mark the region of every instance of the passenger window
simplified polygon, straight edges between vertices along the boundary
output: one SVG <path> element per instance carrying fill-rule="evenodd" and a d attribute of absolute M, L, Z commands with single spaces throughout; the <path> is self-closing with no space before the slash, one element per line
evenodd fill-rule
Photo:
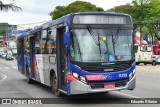
<path fill-rule="evenodd" d="M 41 34 L 39 33 L 37 33 L 35 39 L 35 40 L 34 53 L 37 54 L 41 54 Z"/>

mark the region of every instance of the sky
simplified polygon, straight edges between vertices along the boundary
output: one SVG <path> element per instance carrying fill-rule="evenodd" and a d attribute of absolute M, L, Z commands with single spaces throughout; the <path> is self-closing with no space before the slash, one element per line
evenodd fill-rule
<path fill-rule="evenodd" d="M 13 11 L 5 12 L 0 12 L 0 23 L 5 22 L 9 23 L 10 24 L 22 26 L 25 28 L 34 27 L 34 26 L 43 24 L 46 20 L 47 21 L 51 20 L 49 13 L 54 10 L 55 7 L 61 5 L 61 6 L 65 6 L 71 3 L 77 1 L 75 0 L 1 0 L 5 3 L 14 3 L 18 6 L 22 8 L 22 11 L 18 12 L 11 12 Z M 107 10 L 114 7 L 119 5 L 123 5 L 127 3 L 131 3 L 132 0 L 80 0 L 83 1 L 89 2 L 91 3 L 97 6 L 97 7 L 101 7 L 105 10 Z M 31 23 L 36 23 L 38 24 L 33 24 Z M 38 22 L 42 22 L 41 23 L 37 23 Z"/>

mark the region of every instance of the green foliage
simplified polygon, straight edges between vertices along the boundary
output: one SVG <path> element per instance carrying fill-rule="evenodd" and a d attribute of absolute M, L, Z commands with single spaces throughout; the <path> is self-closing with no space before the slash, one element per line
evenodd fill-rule
<path fill-rule="evenodd" d="M 34 30 L 33 29 L 33 28 L 27 28 L 26 31 Z"/>
<path fill-rule="evenodd" d="M 53 20 L 60 17 L 64 15 L 66 15 L 67 11 L 65 6 L 58 6 L 54 9 L 55 10 L 51 12 L 50 15 L 51 16 Z"/>
<path fill-rule="evenodd" d="M 140 26 L 141 28 L 141 32 L 142 30 L 143 35 L 147 35 L 158 36 L 158 31 L 155 27 L 155 25 L 157 22 L 158 20 L 160 23 L 160 0 L 133 0 L 132 3 L 129 3 L 125 5 L 117 6 L 106 11 L 110 11 L 121 12 L 126 13 L 131 15 L 134 23 L 134 30 L 140 30 Z"/>
<path fill-rule="evenodd" d="M 0 0 L 0 11 L 6 11 L 10 10 L 15 11 L 21 11 L 22 9 L 14 4 L 13 3 L 7 4 L 5 4 Z"/>
<path fill-rule="evenodd" d="M 52 18 L 52 20 L 56 19 L 70 13 L 81 12 L 97 11 L 104 11 L 104 9 L 100 7 L 96 7 L 96 6 L 88 2 L 81 1 L 78 1 L 74 2 L 70 4 L 67 6 L 58 6 L 54 9 L 55 10 L 51 12 L 50 15 Z"/>
<path fill-rule="evenodd" d="M 100 7 L 97 7 L 97 11 L 101 12 L 105 10 L 104 9 Z"/>

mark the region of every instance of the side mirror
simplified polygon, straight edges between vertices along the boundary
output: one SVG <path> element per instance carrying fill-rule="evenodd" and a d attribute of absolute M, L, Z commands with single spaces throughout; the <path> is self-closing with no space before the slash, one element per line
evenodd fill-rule
<path fill-rule="evenodd" d="M 69 43 L 69 32 L 64 32 L 64 45 L 68 45 Z"/>

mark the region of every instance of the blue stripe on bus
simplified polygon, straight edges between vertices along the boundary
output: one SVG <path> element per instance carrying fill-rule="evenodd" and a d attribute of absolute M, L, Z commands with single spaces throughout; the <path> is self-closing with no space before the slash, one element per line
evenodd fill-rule
<path fill-rule="evenodd" d="M 107 78 L 107 80 L 118 80 L 126 78 L 129 78 L 129 74 L 135 69 L 135 64 L 134 64 L 129 68 L 127 70 L 112 72 L 106 72 L 102 71 L 97 73 L 93 73 L 82 70 L 81 70 L 75 66 L 71 64 L 70 63 L 71 71 L 77 72 L 79 75 L 85 76 L 86 75 L 97 75 L 95 74 L 99 75 L 100 74 L 105 75 L 109 75 L 113 77 L 111 78 Z M 127 74 L 127 77 L 119 77 L 120 74 Z M 103 80 L 98 80 L 101 81 Z"/>

